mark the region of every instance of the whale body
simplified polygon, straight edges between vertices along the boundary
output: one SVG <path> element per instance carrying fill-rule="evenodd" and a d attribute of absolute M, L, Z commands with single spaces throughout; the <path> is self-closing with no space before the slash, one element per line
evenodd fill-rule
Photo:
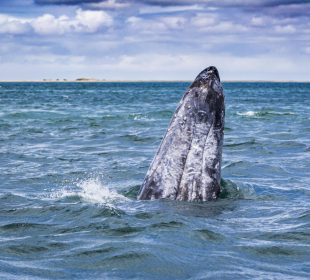
<path fill-rule="evenodd" d="M 223 139 L 224 135 L 224 122 L 225 110 L 223 89 L 220 80 L 218 71 L 213 65 L 204 70 L 199 74 L 183 96 L 173 116 L 165 135 L 153 160 L 148 170 L 145 178 L 138 195 L 138 199 L 145 200 L 162 198 L 167 199 L 187 201 L 202 201 L 215 200 L 218 196 L 220 192 L 221 168 Z"/>

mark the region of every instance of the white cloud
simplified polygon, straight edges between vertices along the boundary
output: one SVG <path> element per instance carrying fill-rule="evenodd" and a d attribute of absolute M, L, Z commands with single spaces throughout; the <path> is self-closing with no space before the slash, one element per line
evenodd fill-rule
<path fill-rule="evenodd" d="M 211 31 L 216 32 L 231 33 L 236 33 L 248 31 L 248 28 L 243 25 L 234 23 L 229 21 L 223 21 L 211 28 L 210 29 Z"/>
<path fill-rule="evenodd" d="M 101 27 L 103 26 L 108 27 L 112 25 L 113 21 L 112 17 L 107 13 L 103 11 L 84 11 L 80 9 L 78 9 L 76 15 L 75 20 L 73 20 L 72 24 L 75 24 L 77 31 L 80 27 L 82 31 L 95 32 Z"/>
<path fill-rule="evenodd" d="M 161 21 L 164 23 L 167 28 L 175 29 L 182 28 L 186 23 L 186 19 L 184 17 L 178 16 L 170 16 L 168 17 L 163 17 Z"/>
<path fill-rule="evenodd" d="M 95 3 L 91 3 L 87 5 L 87 7 L 97 9 L 117 9 L 130 7 L 130 4 L 128 3 L 117 2 L 116 0 L 107 0 L 107 1 Z"/>
<path fill-rule="evenodd" d="M 31 25 L 36 33 L 41 34 L 62 34 L 70 31 L 74 28 L 73 27 L 70 23 L 70 19 L 66 16 L 61 16 L 57 18 L 54 16 L 50 14 L 43 14 L 45 15 L 39 17 L 35 19 L 31 22 Z"/>
<path fill-rule="evenodd" d="M 216 18 L 213 16 L 206 14 L 197 14 L 196 16 L 192 18 L 191 22 L 193 26 L 201 28 L 210 27 L 208 26 L 213 26 L 216 22 Z"/>
<path fill-rule="evenodd" d="M 29 25 L 29 21 L 21 18 L 20 19 L 13 17 L 8 16 L 6 15 L 0 14 L 0 33 L 19 34 L 25 33 L 31 30 L 31 26 Z"/>
<path fill-rule="evenodd" d="M 160 16 L 149 18 L 138 17 L 134 16 L 127 19 L 127 22 L 131 28 L 133 28 L 138 32 L 140 32 L 155 35 L 158 33 L 180 30 L 183 32 L 191 30 L 190 32 L 191 34 L 203 32 L 212 33 L 227 33 L 227 34 L 244 32 L 248 31 L 248 27 L 244 26 L 240 24 L 229 21 L 220 21 L 216 16 L 212 16 L 208 14 L 198 14 L 191 19 L 183 16 Z"/>
<path fill-rule="evenodd" d="M 166 16 L 150 19 L 146 19 L 139 17 L 134 16 L 129 18 L 128 17 L 127 22 L 131 28 L 135 29 L 138 33 L 139 32 L 155 35 L 156 33 L 167 32 L 173 29 L 181 29 L 185 26 L 187 21 L 185 17 L 179 16 Z"/>
<path fill-rule="evenodd" d="M 252 26 L 255 26 L 260 27 L 265 25 L 265 21 L 262 17 L 258 17 L 254 16 L 256 17 L 252 17 L 250 22 Z"/>
<path fill-rule="evenodd" d="M 288 34 L 297 32 L 296 31 L 296 28 L 292 25 L 286 25 L 282 26 L 279 25 L 275 26 L 275 31 L 278 33 L 284 33 Z"/>
<path fill-rule="evenodd" d="M 182 12 L 185 12 L 199 10 L 204 10 L 205 8 L 205 7 L 195 4 L 196 5 L 191 5 L 185 6 L 187 5 L 181 6 L 144 6 L 139 9 L 139 13 L 143 15 L 144 14 L 157 14 Z"/>
<path fill-rule="evenodd" d="M 31 30 L 38 34 L 44 35 L 55 34 L 62 34 L 71 32 L 92 33 L 96 32 L 104 27 L 108 27 L 112 26 L 113 22 L 113 18 L 105 11 L 94 11 L 78 9 L 74 17 L 69 17 L 65 15 L 57 17 L 51 14 L 45 14 L 36 18 L 29 19 L 25 19 L 11 16 L 4 15 L 0 15 L 0 33 L 17 34 L 27 33 L 31 31 Z"/>
<path fill-rule="evenodd" d="M 191 19 L 191 23 L 192 27 L 197 28 L 197 31 L 199 31 L 211 33 L 225 33 L 229 34 L 233 33 L 244 32 L 248 30 L 248 28 L 243 25 L 234 22 L 222 20 L 220 20 L 217 16 L 205 13 L 197 13 L 196 16 Z"/>

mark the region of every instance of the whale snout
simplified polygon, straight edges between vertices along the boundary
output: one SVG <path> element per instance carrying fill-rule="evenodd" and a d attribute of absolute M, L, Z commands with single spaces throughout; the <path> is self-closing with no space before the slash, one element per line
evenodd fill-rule
<path fill-rule="evenodd" d="M 211 87 L 214 83 L 220 83 L 220 80 L 219 73 L 216 67 L 214 66 L 210 66 L 205 69 L 197 76 L 195 80 L 191 86 L 191 88 L 194 87 L 206 86 Z"/>
<path fill-rule="evenodd" d="M 216 67 L 214 66 L 210 66 L 203 71 L 206 71 L 207 75 L 210 76 L 214 76 L 220 81 L 219 73 Z"/>

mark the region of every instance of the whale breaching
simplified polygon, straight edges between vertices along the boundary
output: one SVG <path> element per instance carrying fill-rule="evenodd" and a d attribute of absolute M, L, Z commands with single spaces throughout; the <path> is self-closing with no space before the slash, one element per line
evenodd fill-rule
<path fill-rule="evenodd" d="M 142 200 L 163 198 L 175 200 L 192 201 L 200 201 L 215 200 L 218 196 L 220 192 L 221 168 L 223 139 L 224 135 L 224 122 L 225 110 L 223 89 L 220 80 L 218 71 L 215 66 L 210 66 L 200 73 L 185 93 L 180 102 L 172 118 L 171 122 L 147 173 L 137 198 Z"/>

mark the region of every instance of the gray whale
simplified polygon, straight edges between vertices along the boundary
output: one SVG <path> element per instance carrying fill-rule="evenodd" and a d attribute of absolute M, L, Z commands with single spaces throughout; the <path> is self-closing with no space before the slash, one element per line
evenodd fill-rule
<path fill-rule="evenodd" d="M 167 131 L 151 164 L 145 178 L 138 195 L 138 199 L 142 200 L 164 198 L 175 200 L 192 201 L 200 201 L 215 200 L 218 196 L 220 192 L 221 168 L 223 139 L 224 133 L 224 119 L 225 111 L 223 90 L 218 71 L 214 66 L 210 66 L 200 73 L 183 96 L 173 116 Z"/>

